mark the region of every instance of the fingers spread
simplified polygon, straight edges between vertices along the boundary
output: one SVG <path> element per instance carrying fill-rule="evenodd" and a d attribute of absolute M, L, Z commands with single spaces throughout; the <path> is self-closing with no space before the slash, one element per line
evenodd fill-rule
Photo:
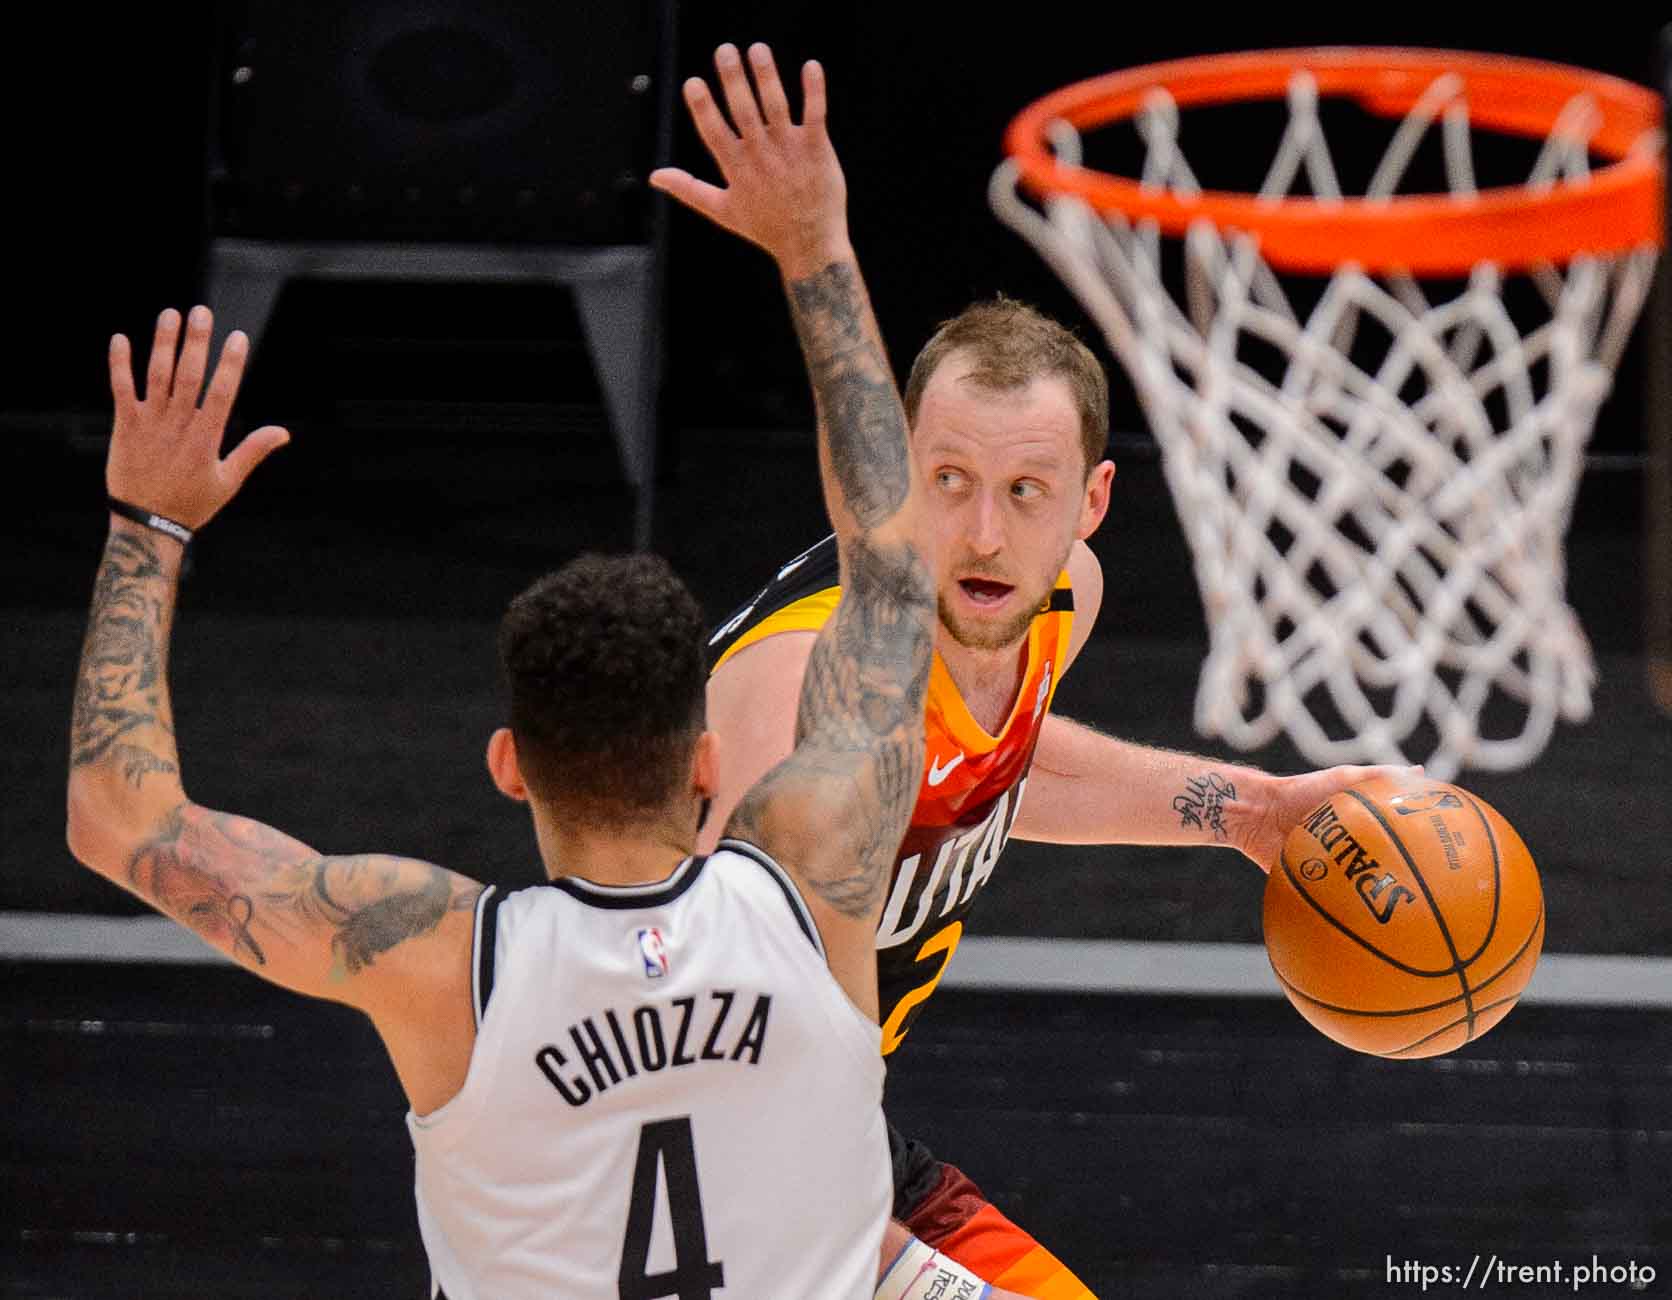
<path fill-rule="evenodd" d="M 238 390 L 247 358 L 248 343 L 247 336 L 240 331 L 233 331 L 227 339 L 204 401 L 201 414 L 206 432 L 211 433 L 217 446 Z"/>
<path fill-rule="evenodd" d="M 739 135 L 746 139 L 764 129 L 753 89 L 735 47 L 726 43 L 718 48 L 715 58 L 716 66 L 727 108 Z"/>
<path fill-rule="evenodd" d="M 802 79 L 804 100 L 803 109 L 803 126 L 823 128 L 826 122 L 826 85 L 822 65 L 815 60 L 810 60 L 803 66 Z"/>
<path fill-rule="evenodd" d="M 710 154 L 724 170 L 739 142 L 731 127 L 723 117 L 706 84 L 701 78 L 691 77 L 683 85 L 684 95 L 695 128 Z"/>
<path fill-rule="evenodd" d="M 117 334 L 111 338 L 108 356 L 112 394 L 119 412 L 123 408 L 135 404 L 136 396 L 131 365 L 131 346 L 125 335 Z"/>
<path fill-rule="evenodd" d="M 723 223 L 723 210 L 726 199 L 726 190 L 698 179 L 682 169 L 669 167 L 654 170 L 649 177 L 650 185 L 709 218 Z"/>
<path fill-rule="evenodd" d="M 170 307 L 160 314 L 155 331 L 147 373 L 145 401 L 156 399 L 166 402 L 171 391 L 176 349 L 180 323 L 179 313 Z"/>
<path fill-rule="evenodd" d="M 748 51 L 764 119 L 770 125 L 793 125 L 790 108 L 769 47 L 757 41 Z"/>
<path fill-rule="evenodd" d="M 170 407 L 174 414 L 188 416 L 197 403 L 207 366 L 213 317 L 206 307 L 198 306 L 193 309 L 188 317 L 185 341 L 173 380 Z"/>
<path fill-rule="evenodd" d="M 222 462 L 222 467 L 233 491 L 237 491 L 257 465 L 278 448 L 287 444 L 291 438 L 288 431 L 278 426 L 266 426 L 245 437 Z"/>

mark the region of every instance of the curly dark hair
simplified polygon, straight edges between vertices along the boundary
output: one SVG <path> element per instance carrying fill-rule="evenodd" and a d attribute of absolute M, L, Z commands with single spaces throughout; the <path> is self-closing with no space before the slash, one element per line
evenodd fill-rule
<path fill-rule="evenodd" d="M 705 669 L 703 613 L 688 589 L 663 558 L 645 554 L 610 556 L 585 553 L 532 585 L 512 601 L 501 622 L 498 644 L 519 768 L 532 793 L 543 802 L 577 818 L 638 820 L 668 804 L 689 778 L 693 748 L 705 725 Z"/>

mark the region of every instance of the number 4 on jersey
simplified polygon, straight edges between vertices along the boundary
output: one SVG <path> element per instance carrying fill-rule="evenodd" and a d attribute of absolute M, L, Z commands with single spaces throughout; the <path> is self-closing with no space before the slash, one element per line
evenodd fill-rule
<path fill-rule="evenodd" d="M 641 1127 L 618 1282 L 620 1300 L 659 1300 L 671 1296 L 679 1300 L 713 1300 L 713 1291 L 724 1286 L 723 1264 L 707 1259 L 707 1246 L 690 1118 L 685 1116 L 648 1123 Z M 654 1274 L 647 1273 L 655 1212 L 659 1170 L 664 1173 L 675 1254 L 674 1269 Z"/>

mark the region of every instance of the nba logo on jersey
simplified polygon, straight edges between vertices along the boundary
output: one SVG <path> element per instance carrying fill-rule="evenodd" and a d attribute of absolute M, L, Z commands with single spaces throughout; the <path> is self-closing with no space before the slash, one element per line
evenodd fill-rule
<path fill-rule="evenodd" d="M 652 979 L 661 978 L 669 972 L 669 962 L 663 938 L 658 928 L 644 928 L 637 931 L 638 945 L 646 977 Z"/>

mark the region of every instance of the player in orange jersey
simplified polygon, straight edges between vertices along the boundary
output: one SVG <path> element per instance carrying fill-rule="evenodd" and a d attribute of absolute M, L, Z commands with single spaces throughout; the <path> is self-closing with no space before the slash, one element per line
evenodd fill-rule
<path fill-rule="evenodd" d="M 1108 509 L 1115 466 L 1103 457 L 1108 425 L 1107 379 L 1093 354 L 1068 331 L 1022 304 L 1002 299 L 975 305 L 942 327 L 917 357 L 903 398 L 936 535 L 940 624 L 926 708 L 926 762 L 912 823 L 899 852 L 877 938 L 884 1052 L 897 1051 L 956 950 L 965 920 L 1010 835 L 1057 843 L 1223 844 L 1270 870 L 1287 829 L 1330 794 L 1381 769 L 1346 766 L 1292 777 L 1124 742 L 1048 712 L 1055 688 L 1084 645 L 1102 600 L 1102 570 L 1085 542 Z M 721 738 L 720 779 L 711 826 L 723 824 L 729 803 L 791 751 L 808 652 L 840 596 L 831 541 L 792 559 L 710 641 L 709 723 Z M 892 1241 L 903 1253 L 878 1295 L 917 1295 L 898 1279 L 943 1270 L 1044 1300 L 1068 1300 L 1093 1294 L 1062 1263 L 987 1202 L 971 1179 L 891 1128 L 896 1192 Z M 783 109 L 764 104 L 715 155 L 729 179 L 752 166 L 750 131 Z M 746 235 L 735 215 L 715 212 L 698 180 L 660 185 L 711 220 Z M 743 75 L 737 51 L 723 46 L 716 63 Z M 748 56 L 758 76 L 770 55 L 755 45 Z"/>

